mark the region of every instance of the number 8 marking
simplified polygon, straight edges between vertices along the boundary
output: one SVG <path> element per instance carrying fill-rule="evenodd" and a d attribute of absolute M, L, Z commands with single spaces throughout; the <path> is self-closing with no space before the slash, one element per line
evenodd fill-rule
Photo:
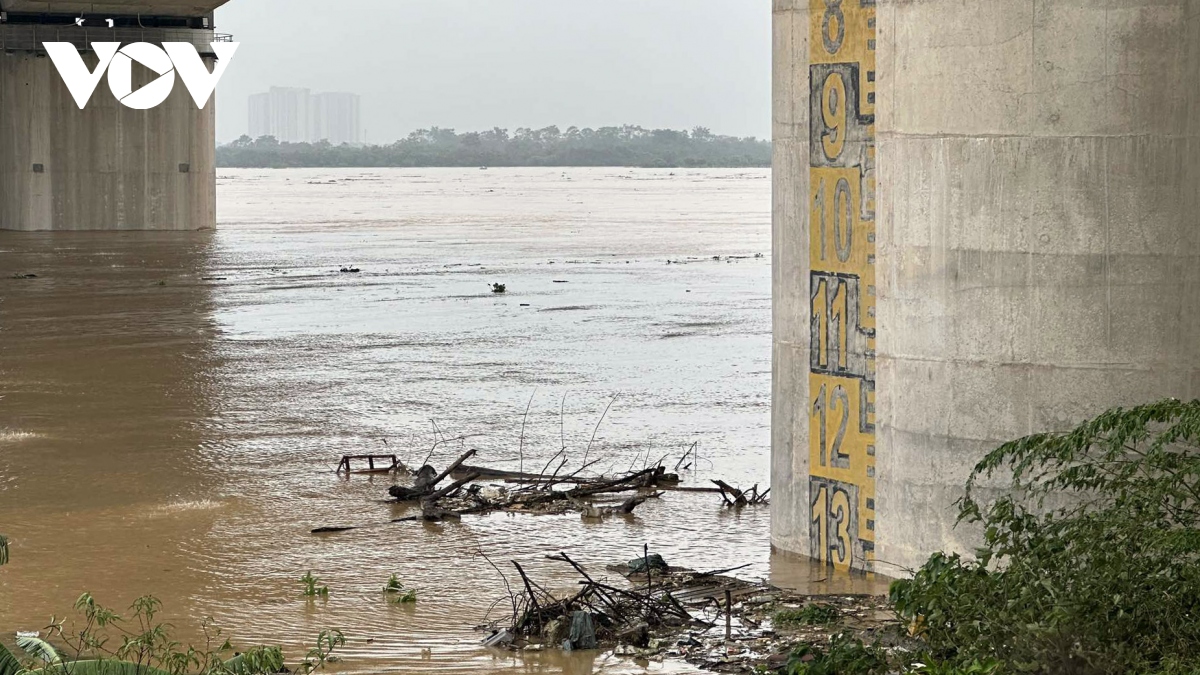
<path fill-rule="evenodd" d="M 824 47 L 829 54 L 836 54 L 840 49 L 844 41 L 846 32 L 844 12 L 841 8 L 842 0 L 826 0 L 826 8 L 823 21 L 822 32 Z M 831 38 L 830 33 L 831 25 L 836 22 L 837 33 L 835 37 Z"/>

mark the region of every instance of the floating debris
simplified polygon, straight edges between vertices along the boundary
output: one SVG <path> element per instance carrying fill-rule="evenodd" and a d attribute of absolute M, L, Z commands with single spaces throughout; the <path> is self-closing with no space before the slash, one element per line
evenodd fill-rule
<path fill-rule="evenodd" d="M 382 474 L 405 470 L 404 466 L 395 454 L 375 454 L 373 455 L 344 455 L 339 462 L 337 472 L 339 474 Z M 367 469 L 352 469 L 351 461 L 365 461 L 369 464 Z M 376 461 L 380 463 L 378 467 Z"/>
<path fill-rule="evenodd" d="M 711 482 L 718 487 L 726 506 L 732 508 L 739 508 L 747 506 L 769 505 L 769 498 L 770 488 L 759 494 L 757 483 L 750 490 L 744 491 L 733 487 L 721 480 L 712 480 Z"/>
<path fill-rule="evenodd" d="M 598 460 L 584 464 L 572 474 L 559 475 L 566 462 L 565 456 L 553 472 L 537 474 L 504 471 L 464 464 L 478 452 L 471 448 L 440 473 L 428 463 L 415 472 L 412 485 L 392 485 L 387 492 L 396 502 L 419 502 L 422 514 L 395 519 L 391 523 L 427 521 L 459 520 L 462 516 L 500 511 L 536 514 L 561 514 L 576 512 L 584 518 L 600 518 L 629 515 L 647 500 L 661 498 L 663 490 L 678 489 L 679 476 L 668 472 L 660 465 L 614 477 L 585 478 L 578 474 L 595 465 Z M 348 472 L 349 460 L 380 459 L 388 465 L 353 473 L 387 472 L 403 466 L 391 455 L 343 456 L 338 473 Z M 326 526 L 310 530 L 314 534 L 337 533 L 358 529 L 363 526 Z M 477 484 L 480 479 L 498 479 L 522 485 L 513 489 Z M 716 492 L 716 488 L 688 488 L 689 492 L 699 490 Z M 453 480 L 444 487 L 439 487 L 447 477 Z"/>

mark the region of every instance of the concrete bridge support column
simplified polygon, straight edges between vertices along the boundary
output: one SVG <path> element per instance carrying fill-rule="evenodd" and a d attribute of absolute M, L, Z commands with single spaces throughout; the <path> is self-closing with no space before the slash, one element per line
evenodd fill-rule
<path fill-rule="evenodd" d="M 13 50 L 0 53 L 0 230 L 173 230 L 215 227 L 215 100 L 200 111 L 180 82 L 165 103 L 151 110 L 132 110 L 117 102 L 103 79 L 86 109 L 80 111 L 52 62 L 43 52 Z M 96 66 L 95 54 L 84 54 L 90 69 Z M 147 70 L 135 87 L 151 80 Z"/>
<path fill-rule="evenodd" d="M 877 312 L 874 484 L 874 568 L 890 575 L 920 564 L 932 550 L 968 548 L 970 534 L 955 530 L 953 504 L 970 469 L 983 453 L 1005 440 L 1038 431 L 1065 428 L 1110 406 L 1200 396 L 1200 4 L 1191 0 L 879 0 L 876 11 L 878 187 Z M 822 36 L 811 25 L 832 4 L 859 7 L 863 0 L 777 0 L 776 5 L 776 265 L 775 545 L 830 560 L 829 544 L 813 535 L 813 439 L 820 420 L 811 366 L 813 349 L 829 342 L 809 282 L 815 279 L 813 189 L 809 145 L 842 117 L 812 104 L 811 47 L 800 44 L 804 36 Z M 853 449 L 853 424 L 842 447 Z M 846 511 L 847 520 L 862 522 L 863 514 Z M 835 424 L 842 413 L 829 404 Z"/>
<path fill-rule="evenodd" d="M 866 567 L 873 558 L 875 535 L 875 399 L 876 263 L 875 200 L 876 9 L 874 0 L 774 0 L 775 79 L 774 339 L 773 498 L 772 539 L 776 547 L 806 554 L 839 567 Z"/>

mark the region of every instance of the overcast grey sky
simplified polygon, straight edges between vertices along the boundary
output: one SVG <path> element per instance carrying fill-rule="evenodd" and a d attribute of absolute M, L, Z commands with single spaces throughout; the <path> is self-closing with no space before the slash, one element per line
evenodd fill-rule
<path fill-rule="evenodd" d="M 369 143 L 390 142 L 420 127 L 438 126 L 467 130 L 507 127 L 639 125 L 678 128 L 705 126 L 723 134 L 770 136 L 770 0 L 233 0 L 217 12 L 217 30 L 232 33 L 241 45 L 218 89 L 218 139 L 223 143 L 247 132 L 247 97 L 273 85 L 310 88 L 314 91 L 348 91 L 362 95 L 363 121 Z"/>

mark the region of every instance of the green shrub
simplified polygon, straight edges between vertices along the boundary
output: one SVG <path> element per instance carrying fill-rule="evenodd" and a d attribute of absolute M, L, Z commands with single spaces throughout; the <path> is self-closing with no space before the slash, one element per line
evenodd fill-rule
<path fill-rule="evenodd" d="M 895 581 L 890 595 L 898 614 L 926 639 L 935 656 L 958 664 L 1000 662 L 996 672 L 1097 675 L 1124 673 L 1195 673 L 1200 669 L 1200 404 L 1168 400 L 1131 409 L 1113 409 L 1064 434 L 1039 434 L 1000 446 L 975 467 L 960 506 L 960 520 L 980 525 L 985 537 L 974 559 L 937 553 L 909 580 Z M 977 480 L 1002 470 L 1011 473 L 1010 490 L 987 503 L 978 497 Z"/>
<path fill-rule="evenodd" d="M 911 670 L 907 671 L 915 675 L 996 675 L 1000 672 L 1001 664 L 993 659 L 985 662 L 976 661 L 963 665 L 931 660 L 929 663 L 920 663 L 914 664 Z"/>
<path fill-rule="evenodd" d="M 860 640 L 850 638 L 842 633 L 832 637 L 828 651 L 809 645 L 801 645 L 790 656 L 784 671 L 787 675 L 884 675 L 890 672 L 884 651 L 877 646 L 867 646 Z"/>

